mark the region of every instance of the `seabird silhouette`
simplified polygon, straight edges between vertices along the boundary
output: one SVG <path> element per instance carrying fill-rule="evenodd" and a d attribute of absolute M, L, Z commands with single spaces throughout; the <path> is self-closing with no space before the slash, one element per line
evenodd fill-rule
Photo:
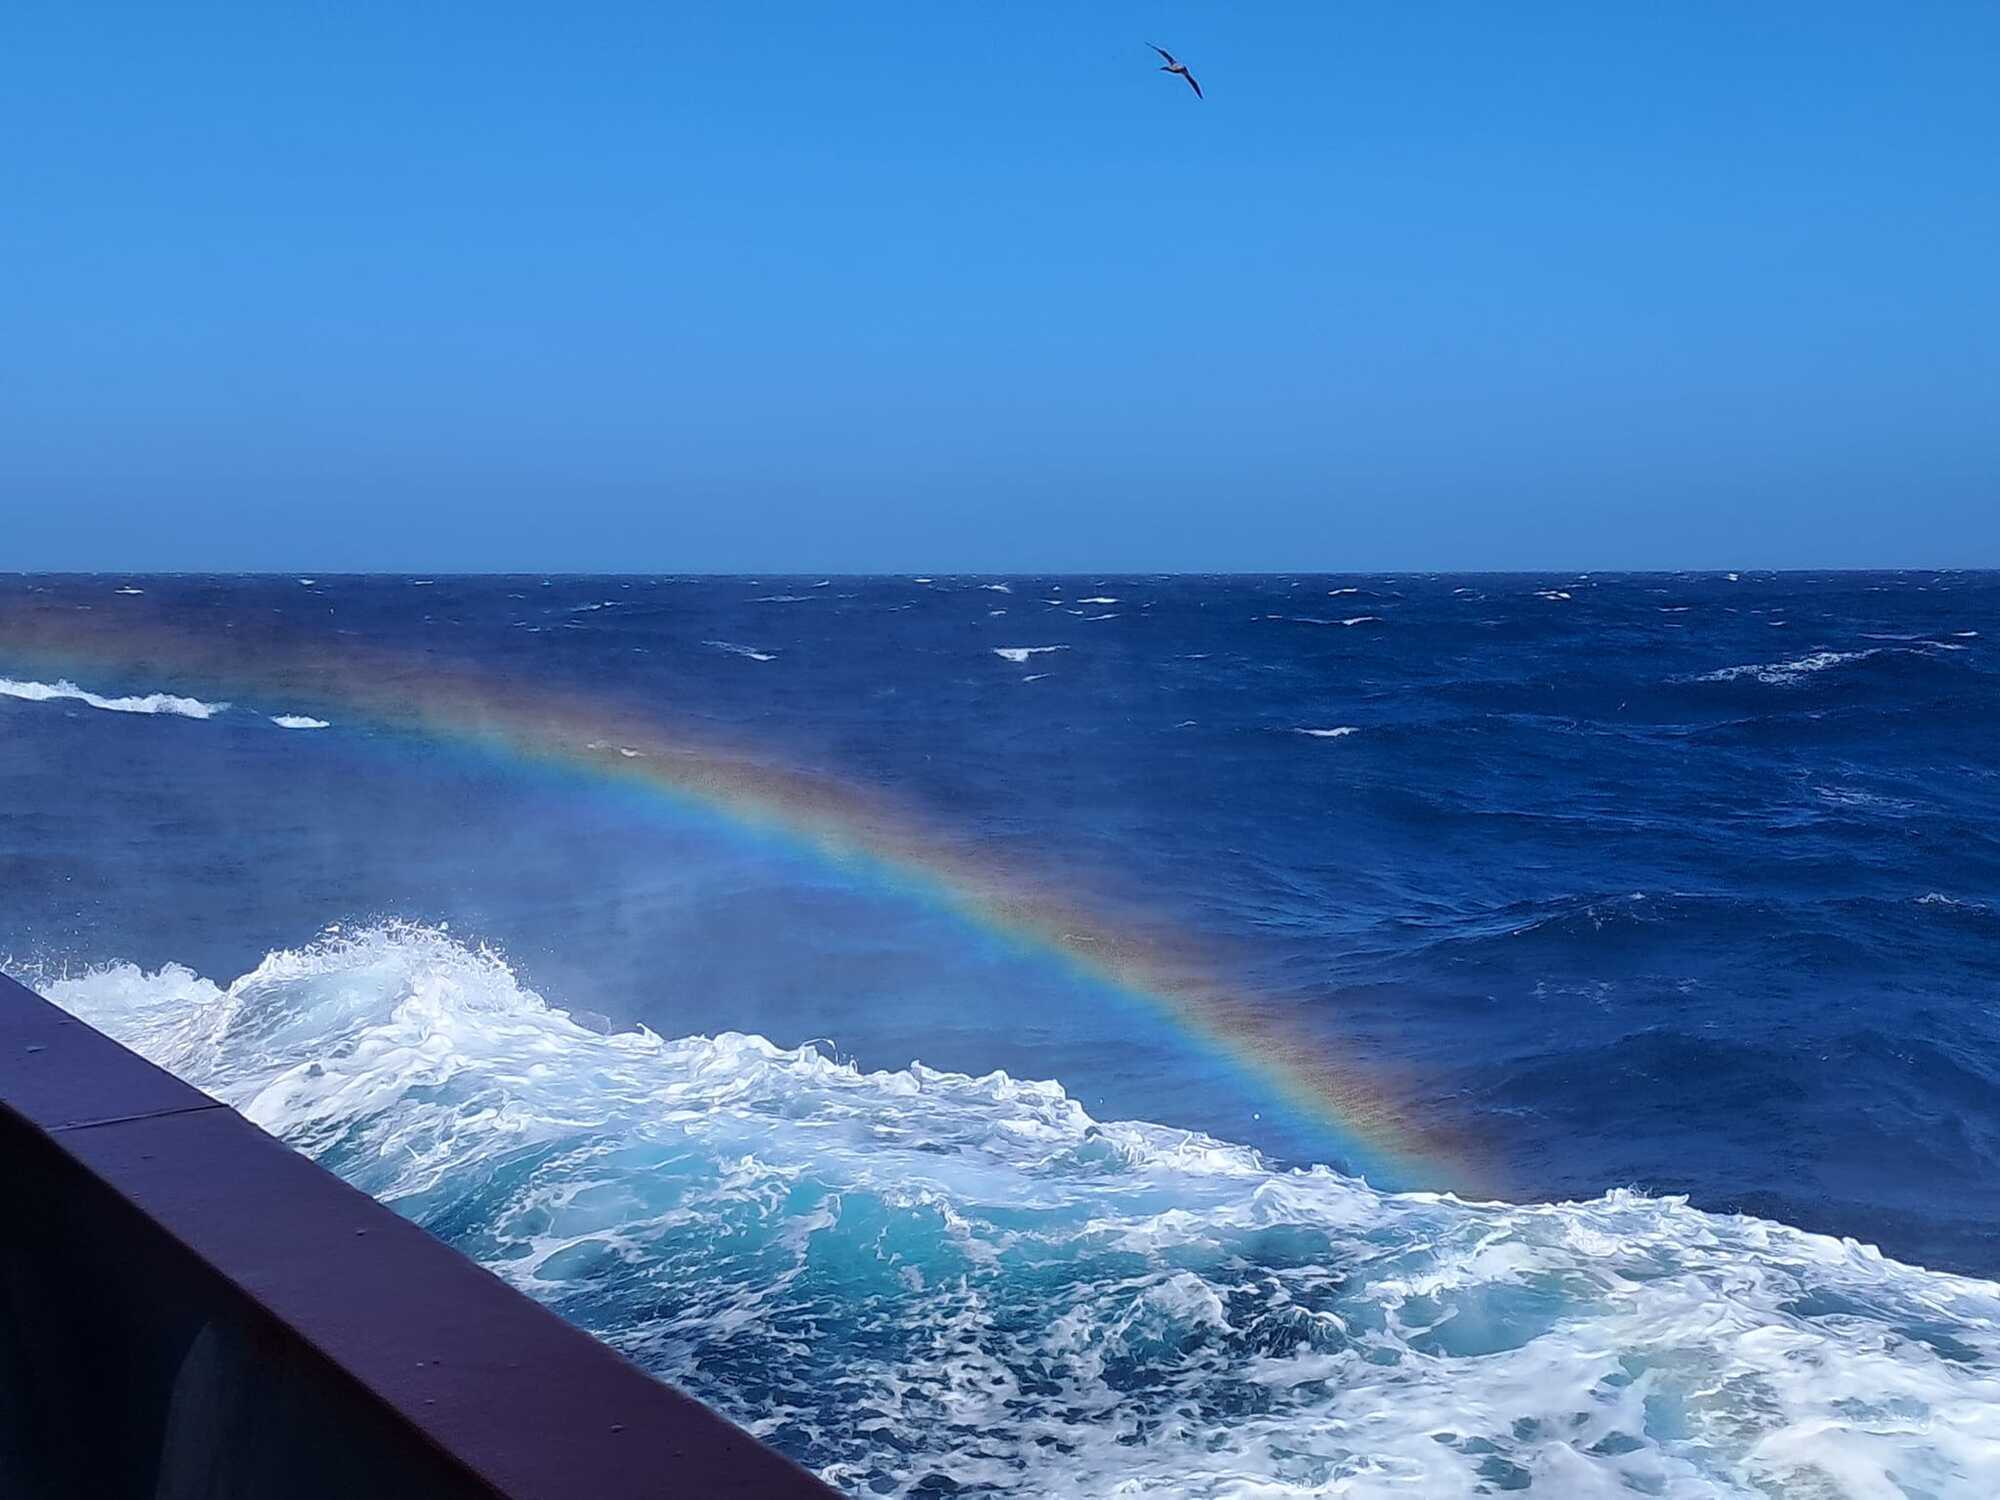
<path fill-rule="evenodd" d="M 1160 69 L 1184 78 L 1199 99 L 1204 97 L 1200 85 L 1186 67 L 1165 49 L 1155 44 L 1147 44 L 1165 60 L 1165 65 Z"/>

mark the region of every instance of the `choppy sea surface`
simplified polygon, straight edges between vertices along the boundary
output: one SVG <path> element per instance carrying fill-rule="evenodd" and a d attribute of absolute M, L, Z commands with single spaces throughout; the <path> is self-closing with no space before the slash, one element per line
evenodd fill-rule
<path fill-rule="evenodd" d="M 209 1091 L 858 1496 L 1987 1496 L 2000 1491 L 2000 575 L 1746 574 L 1193 578 L 0 577 L 0 964 Z"/>

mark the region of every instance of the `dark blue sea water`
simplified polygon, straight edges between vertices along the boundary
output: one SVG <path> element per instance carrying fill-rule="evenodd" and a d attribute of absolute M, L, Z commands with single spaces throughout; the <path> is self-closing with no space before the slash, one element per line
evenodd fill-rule
<path fill-rule="evenodd" d="M 1619 1494 L 1986 1495 L 1999 1483 L 2000 1082 L 2000 575 L 1753 574 L 1196 578 L 0 578 L 0 951 L 10 970 L 201 1083 L 859 1494 Z M 912 838 L 881 859 L 830 845 L 768 798 L 678 793 L 524 745 L 570 744 L 600 720 L 629 736 L 588 749 L 674 783 L 676 743 L 879 809 Z M 1201 1017 L 1074 958 L 1107 939 L 1217 977 L 1237 1008 Z M 964 872 L 991 869 L 1091 927 L 1050 944 L 963 901 Z M 1297 1087 L 1318 1066 L 1341 1090 Z"/>

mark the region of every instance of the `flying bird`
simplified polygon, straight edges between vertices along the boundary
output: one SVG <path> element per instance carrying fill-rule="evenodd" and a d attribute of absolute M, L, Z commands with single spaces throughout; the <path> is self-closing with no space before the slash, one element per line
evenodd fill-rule
<path fill-rule="evenodd" d="M 1184 78 L 1199 99 L 1204 97 L 1200 86 L 1187 67 L 1165 49 L 1155 44 L 1147 44 L 1165 60 L 1165 65 L 1160 69 Z"/>

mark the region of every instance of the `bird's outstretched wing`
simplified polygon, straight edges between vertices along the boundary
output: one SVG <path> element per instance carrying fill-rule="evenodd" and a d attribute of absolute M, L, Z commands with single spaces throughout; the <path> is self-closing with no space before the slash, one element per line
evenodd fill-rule
<path fill-rule="evenodd" d="M 1179 67 L 1177 59 L 1169 52 L 1156 44 L 1148 43 L 1149 47 L 1165 59 L 1170 66 Z"/>
<path fill-rule="evenodd" d="M 1182 70 L 1182 74 L 1199 99 L 1205 98 L 1199 84 L 1190 72 Z"/>

